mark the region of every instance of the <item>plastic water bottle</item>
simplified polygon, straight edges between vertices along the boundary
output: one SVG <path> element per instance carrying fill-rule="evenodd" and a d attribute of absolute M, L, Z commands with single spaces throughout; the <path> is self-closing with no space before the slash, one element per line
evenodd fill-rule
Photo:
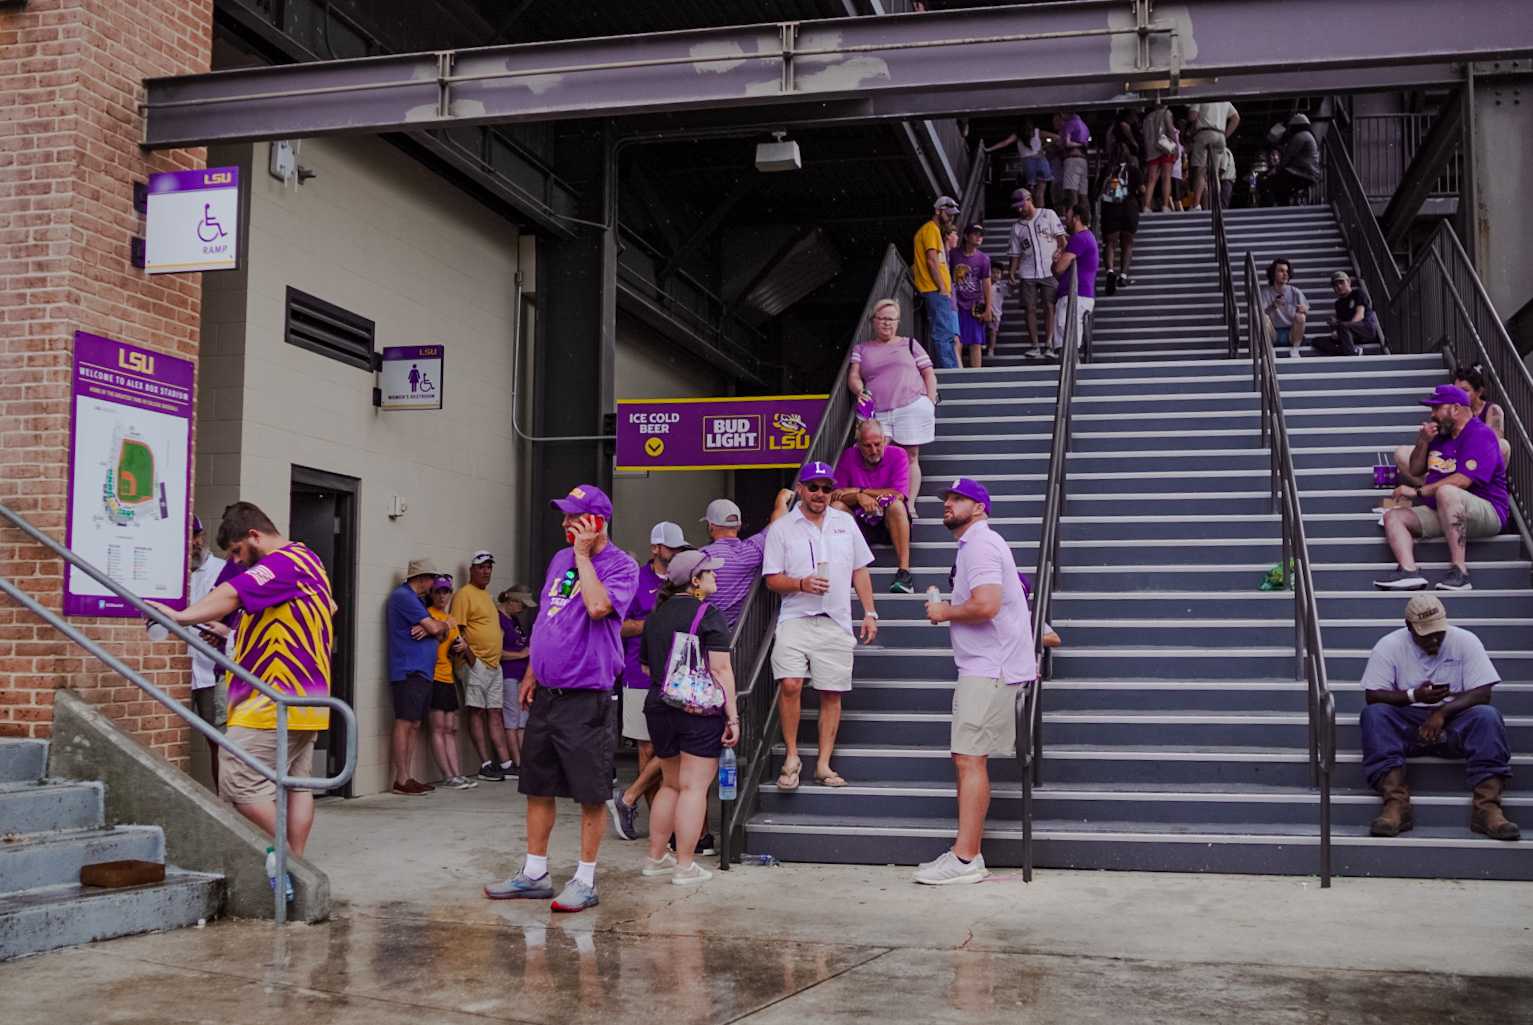
<path fill-rule="evenodd" d="M 746 853 L 741 855 L 741 864 L 755 865 L 765 867 L 776 867 L 781 863 L 773 856 L 769 854 L 754 854 Z"/>
<path fill-rule="evenodd" d="M 724 748 L 720 758 L 718 776 L 720 800 L 735 800 L 737 796 L 737 759 L 733 748 Z"/>
<path fill-rule="evenodd" d="M 937 586 L 933 585 L 928 587 L 927 592 L 927 601 L 929 605 L 940 601 L 940 591 Z"/>
<path fill-rule="evenodd" d="M 265 869 L 269 886 L 274 893 L 276 889 L 276 867 L 277 863 L 274 848 L 269 846 L 266 850 Z M 284 872 L 285 900 L 291 902 L 294 898 L 294 892 L 291 874 Z"/>

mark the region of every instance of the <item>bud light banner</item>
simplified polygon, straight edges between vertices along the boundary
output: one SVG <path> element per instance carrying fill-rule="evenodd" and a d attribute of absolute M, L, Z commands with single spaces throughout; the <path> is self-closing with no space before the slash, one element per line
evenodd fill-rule
<path fill-rule="evenodd" d="M 66 546 L 140 597 L 183 608 L 186 599 L 190 510 L 191 422 L 194 411 L 194 365 L 187 360 L 79 331 L 75 336 Z M 84 573 L 66 565 L 63 610 L 66 615 L 137 617 L 131 606 Z"/>
<path fill-rule="evenodd" d="M 799 395 L 689 399 L 618 400 L 616 469 L 623 471 L 663 471 L 798 468 L 824 412 L 827 395 Z"/>

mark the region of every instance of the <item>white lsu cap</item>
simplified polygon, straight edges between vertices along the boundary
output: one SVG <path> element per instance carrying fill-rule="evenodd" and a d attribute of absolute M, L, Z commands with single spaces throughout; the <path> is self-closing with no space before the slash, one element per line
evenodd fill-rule
<path fill-rule="evenodd" d="M 662 545 L 673 549 L 688 547 L 682 528 L 678 524 L 668 521 L 661 521 L 653 526 L 650 536 L 650 545 Z"/>
<path fill-rule="evenodd" d="M 479 550 L 474 553 L 470 560 L 470 565 L 477 565 L 495 562 L 495 556 L 489 550 Z"/>
<path fill-rule="evenodd" d="M 743 521 L 741 510 L 737 504 L 726 498 L 720 498 L 710 502 L 701 521 L 708 524 L 722 527 L 737 528 L 741 526 Z"/>

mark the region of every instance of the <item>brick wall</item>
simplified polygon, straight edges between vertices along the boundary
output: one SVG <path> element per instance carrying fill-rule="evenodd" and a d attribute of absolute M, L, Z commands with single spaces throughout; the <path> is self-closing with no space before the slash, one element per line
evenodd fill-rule
<path fill-rule="evenodd" d="M 0 13 L 0 361 L 8 387 L 0 398 L 0 499 L 58 538 L 64 537 L 72 336 L 80 329 L 194 359 L 197 353 L 201 285 L 198 274 L 148 277 L 129 263 L 129 239 L 142 233 L 142 220 L 132 207 L 132 184 L 153 172 L 204 166 L 201 150 L 145 154 L 139 149 L 142 78 L 207 71 L 210 63 L 213 0 L 33 0 L 19 12 Z M 185 764 L 189 730 L 175 717 L 9 602 L 0 605 L 0 736 L 49 736 L 54 688 L 72 687 L 167 758 Z M 78 620 L 131 665 L 183 700 L 187 697 L 188 667 L 176 644 L 149 644 L 139 620 Z M 56 610 L 61 600 L 61 563 L 0 526 L 0 571 Z"/>

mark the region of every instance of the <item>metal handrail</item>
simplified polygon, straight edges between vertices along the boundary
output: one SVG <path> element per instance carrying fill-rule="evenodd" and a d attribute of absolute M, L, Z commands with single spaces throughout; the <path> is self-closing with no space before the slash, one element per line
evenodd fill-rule
<path fill-rule="evenodd" d="M 1261 400 L 1261 441 L 1270 451 L 1270 489 L 1272 502 L 1281 515 L 1281 546 L 1279 566 L 1286 586 L 1294 590 L 1296 679 L 1306 681 L 1308 749 L 1312 780 L 1319 790 L 1320 879 L 1323 888 L 1331 885 L 1331 788 L 1336 758 L 1335 700 L 1328 683 L 1319 613 L 1292 451 L 1281 395 L 1272 330 L 1261 308 L 1254 257 L 1247 251 L 1244 263 L 1248 334 Z"/>
<path fill-rule="evenodd" d="M 1239 351 L 1239 330 L 1237 308 L 1233 280 L 1232 262 L 1230 256 L 1219 183 L 1213 180 L 1206 191 L 1211 204 L 1211 218 L 1215 241 L 1217 265 L 1220 281 L 1222 309 L 1226 327 L 1228 359 L 1236 359 Z"/>
<path fill-rule="evenodd" d="M 286 822 L 287 791 L 292 788 L 322 792 L 344 785 L 353 775 L 357 760 L 358 733 L 355 712 L 345 703 L 331 696 L 292 696 L 275 689 L 186 628 L 178 624 L 1 502 L 0 515 L 33 539 L 131 605 L 150 620 L 161 625 L 195 651 L 234 675 L 277 704 L 275 765 L 283 769 L 264 764 L 209 723 L 138 673 L 57 613 L 41 604 L 11 581 L 0 576 L 0 590 L 196 729 L 212 744 L 218 746 L 277 787 L 275 834 L 273 838 L 277 884 L 274 888 L 275 922 L 285 925 L 287 913 L 284 879 L 287 861 Z M 287 774 L 288 728 L 287 707 L 327 707 L 339 713 L 345 724 L 346 754 L 341 771 L 333 777 L 298 777 Z"/>
<path fill-rule="evenodd" d="M 1080 321 L 1077 316 L 1078 292 L 1078 263 L 1071 268 L 1065 329 L 1057 388 L 1055 414 L 1034 585 L 1033 640 L 1038 670 L 1038 679 L 1027 685 L 1018 716 L 1017 753 L 1022 786 L 1023 879 L 1031 882 L 1033 863 L 1032 843 L 1033 787 L 1041 782 L 1042 734 L 1042 688 L 1052 671 L 1052 660 L 1043 642 L 1045 624 L 1049 618 L 1054 590 L 1057 584 L 1060 525 L 1065 500 L 1066 466 L 1072 427 L 1072 398 L 1083 340 Z M 1086 314 L 1085 338 L 1089 338 L 1091 314 Z"/>
<path fill-rule="evenodd" d="M 743 837 L 744 820 L 753 809 L 770 753 L 777 724 L 776 681 L 771 678 L 769 659 L 781 599 L 758 579 L 751 589 L 731 639 L 731 662 L 736 667 L 737 699 L 741 706 L 739 750 L 745 754 L 738 767 L 736 800 L 721 802 L 720 867 L 726 870 L 737 855 L 736 840 Z M 836 462 L 854 427 L 856 409 L 846 384 L 852 349 L 867 338 L 866 327 L 877 302 L 891 297 L 901 304 L 901 336 L 914 333 L 913 287 L 909 266 L 892 243 L 887 248 L 837 372 L 823 415 L 803 461 Z"/>
<path fill-rule="evenodd" d="M 988 174 L 989 162 L 989 153 L 981 142 L 976 142 L 971 158 L 963 196 L 960 199 L 958 226 L 961 232 L 969 223 L 983 220 L 985 193 L 984 185 Z"/>
<path fill-rule="evenodd" d="M 1402 277 L 1339 132 L 1333 129 L 1325 131 L 1320 145 L 1322 160 L 1322 196 L 1333 209 L 1348 249 L 1359 261 L 1359 273 L 1377 309 L 1389 308 L 1401 287 Z M 1385 330 L 1384 344 L 1389 347 L 1393 334 Z"/>

